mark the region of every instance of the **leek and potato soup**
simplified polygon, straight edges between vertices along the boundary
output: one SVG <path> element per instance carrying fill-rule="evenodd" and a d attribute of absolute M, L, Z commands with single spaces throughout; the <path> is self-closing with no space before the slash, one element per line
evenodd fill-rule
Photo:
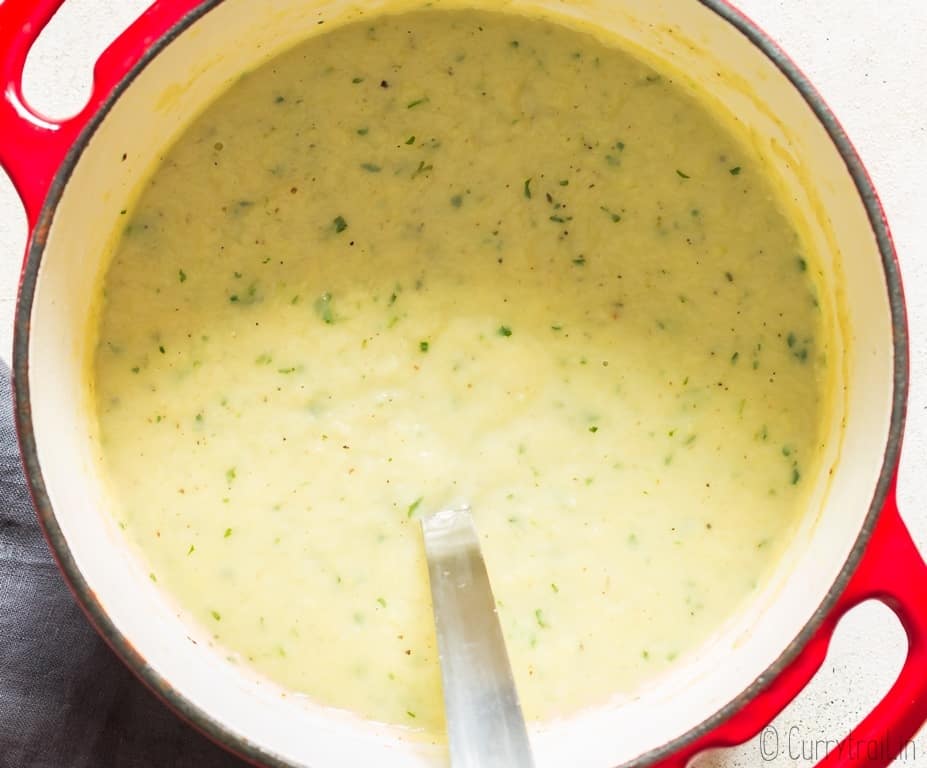
<path fill-rule="evenodd" d="M 100 290 L 98 339 L 91 375 L 104 473 L 119 524 L 144 556 L 150 575 L 231 659 L 316 702 L 440 738 L 444 728 L 439 669 L 419 518 L 446 505 L 469 503 L 477 523 L 519 691 L 529 721 L 562 717 L 630 695 L 708 639 L 759 589 L 796 529 L 817 472 L 827 406 L 829 345 L 814 283 L 816 263 L 745 130 L 627 52 L 552 20 L 476 11 L 421 10 L 334 27 L 240 78 L 191 124 L 161 159 L 128 211 Z"/>

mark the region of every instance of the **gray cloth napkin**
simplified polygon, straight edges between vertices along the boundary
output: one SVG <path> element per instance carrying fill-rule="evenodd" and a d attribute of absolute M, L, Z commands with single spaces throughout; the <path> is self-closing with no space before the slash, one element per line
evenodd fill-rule
<path fill-rule="evenodd" d="M 244 763 L 230 756 L 173 716 L 119 661 L 89 625 L 60 576 L 38 527 L 22 470 L 13 422 L 9 369 L 0 362 L 0 768 L 243 768 Z"/>

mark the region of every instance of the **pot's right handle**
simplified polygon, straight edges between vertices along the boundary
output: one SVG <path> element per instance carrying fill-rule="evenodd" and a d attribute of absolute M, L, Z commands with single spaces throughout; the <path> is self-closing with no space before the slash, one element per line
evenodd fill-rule
<path fill-rule="evenodd" d="M 904 750 L 927 720 L 927 567 L 900 516 L 897 506 L 895 481 L 893 480 L 887 499 L 869 543 L 864 557 L 834 612 L 834 623 L 852 608 L 869 599 L 879 600 L 893 610 L 903 625 L 908 637 L 907 657 L 896 681 L 878 704 L 819 764 L 818 768 L 848 768 L 859 766 L 870 768 L 886 768 Z"/>
<path fill-rule="evenodd" d="M 23 71 L 29 51 L 44 28 L 66 0 L 0 0 L 0 165 L 9 175 L 24 205 L 31 234 L 34 230 L 51 182 L 79 133 L 113 91 L 149 48 L 188 13 L 195 10 L 202 0 L 157 0 L 114 41 L 99 58 L 93 70 L 93 83 L 90 98 L 78 114 L 64 120 L 51 120 L 31 109 L 22 92 Z"/>
<path fill-rule="evenodd" d="M 877 599 L 892 609 L 903 625 L 908 637 L 907 657 L 898 678 L 882 699 L 860 723 L 818 763 L 817 768 L 887 768 L 913 738 L 927 720 L 927 567 L 899 514 L 896 499 L 896 482 L 893 478 L 887 497 L 860 563 L 834 608 L 795 659 L 739 712 L 689 746 L 659 763 L 655 768 L 682 768 L 703 751 L 742 744 L 760 733 L 805 687 L 822 665 L 833 633 L 839 621 L 849 610 L 870 599 Z M 761 760 L 768 762 L 791 753 L 780 742 L 777 732 L 770 731 L 767 739 L 766 731 L 759 747 Z"/>

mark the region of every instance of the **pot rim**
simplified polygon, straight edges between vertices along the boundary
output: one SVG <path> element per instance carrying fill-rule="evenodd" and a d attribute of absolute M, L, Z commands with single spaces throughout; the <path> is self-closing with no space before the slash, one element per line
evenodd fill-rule
<path fill-rule="evenodd" d="M 138 75 L 175 39 L 225 0 L 206 0 L 184 14 L 148 47 L 103 101 L 71 145 L 51 183 L 29 241 L 19 287 L 14 326 L 12 377 L 15 420 L 25 473 L 37 515 L 52 554 L 66 582 L 92 626 L 133 674 L 178 716 L 220 746 L 251 763 L 272 768 L 293 768 L 293 764 L 263 749 L 225 727 L 208 712 L 185 698 L 140 655 L 130 640 L 116 628 L 76 564 L 48 497 L 38 458 L 31 411 L 29 377 L 29 348 L 34 295 L 47 237 L 64 190 L 89 141 L 112 108 Z M 643 768 L 675 753 L 709 733 L 750 702 L 795 659 L 826 618 L 845 589 L 864 552 L 886 498 L 899 460 L 907 403 L 909 354 L 907 321 L 898 260 L 884 211 L 871 179 L 849 137 L 825 101 L 794 61 L 754 22 L 726 0 L 696 0 L 743 35 L 773 63 L 799 93 L 827 133 L 844 162 L 859 195 L 877 243 L 885 276 L 892 322 L 893 362 L 892 404 L 889 431 L 877 484 L 867 513 L 850 553 L 819 606 L 784 651 L 737 696 L 686 732 L 626 763 L 624 768 Z"/>

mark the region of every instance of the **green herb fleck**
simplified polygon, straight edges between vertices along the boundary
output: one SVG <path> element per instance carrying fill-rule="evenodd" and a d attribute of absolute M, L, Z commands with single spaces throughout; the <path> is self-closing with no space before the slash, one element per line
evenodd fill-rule
<path fill-rule="evenodd" d="M 210 611 L 212 618 L 217 621 L 221 621 L 221 616 L 219 612 L 214 610 Z"/>
<path fill-rule="evenodd" d="M 227 469 L 225 475 L 227 483 L 230 483 L 235 480 L 237 476 L 237 472 L 235 467 L 230 467 L 232 468 Z"/>
<path fill-rule="evenodd" d="M 412 134 L 405 142 L 406 145 L 412 145 L 415 143 L 416 137 Z"/>
<path fill-rule="evenodd" d="M 346 221 L 343 216 L 339 215 L 333 219 L 332 223 L 336 233 L 341 233 L 347 229 L 348 225 Z"/>
<path fill-rule="evenodd" d="M 450 200 L 451 205 L 455 208 L 460 208 L 462 204 L 463 200 L 463 195 L 458 194 L 451 197 Z"/>
<path fill-rule="evenodd" d="M 382 596 L 377 598 L 377 602 L 381 607 L 385 608 L 387 604 L 385 599 Z"/>
<path fill-rule="evenodd" d="M 407 109 L 412 109 L 421 105 L 426 104 L 431 100 L 426 96 L 412 101 L 407 104 Z"/>
<path fill-rule="evenodd" d="M 324 323 L 330 325 L 335 322 L 333 307 L 333 298 L 330 292 L 325 292 L 317 298 L 314 304 L 315 312 Z"/>
<path fill-rule="evenodd" d="M 600 207 L 600 211 L 601 210 L 607 214 L 613 223 L 621 222 L 621 216 L 618 214 L 613 212 L 604 205 Z"/>
<path fill-rule="evenodd" d="M 164 346 L 163 345 L 159 345 L 159 352 L 162 354 L 166 354 L 166 351 Z"/>
<path fill-rule="evenodd" d="M 157 579 L 156 575 L 152 572 L 150 574 L 149 572 L 149 577 L 152 582 L 157 583 Z"/>
<path fill-rule="evenodd" d="M 369 128 L 365 127 L 364 127 L 357 129 L 356 133 L 361 136 L 366 136 L 369 132 Z"/>
<path fill-rule="evenodd" d="M 260 365 L 266 365 L 272 363 L 272 356 L 268 353 L 261 353 L 255 360 L 255 364 Z"/>
<path fill-rule="evenodd" d="M 414 719 L 415 717 L 416 719 L 416 714 L 412 711 L 411 710 L 407 710 L 406 712 L 407 716 Z"/>
<path fill-rule="evenodd" d="M 564 179 L 559 181 L 559 186 L 564 187 L 568 186 L 569 184 L 569 180 Z"/>
<path fill-rule="evenodd" d="M 228 538 L 232 535 L 233 529 L 229 527 L 229 528 L 226 529 L 224 533 L 223 538 Z"/>
<path fill-rule="evenodd" d="M 580 255 L 572 260 L 572 263 L 577 266 L 585 266 L 586 260 L 584 256 Z"/>
<path fill-rule="evenodd" d="M 532 180 L 533 179 L 529 178 L 524 181 L 523 192 L 525 198 L 530 199 L 532 198 L 532 194 L 530 186 Z"/>
<path fill-rule="evenodd" d="M 791 481 L 791 485 L 797 485 L 800 480 L 801 476 L 800 472 L 797 466 L 793 466 L 792 470 Z"/>
<path fill-rule="evenodd" d="M 132 367 L 131 370 L 133 374 L 138 374 L 140 371 L 140 367 L 136 366 L 134 367 Z"/>
<path fill-rule="evenodd" d="M 411 518 L 415 512 L 419 507 L 423 501 L 423 497 L 420 496 L 414 501 L 410 504 L 407 510 L 407 518 Z"/>
<path fill-rule="evenodd" d="M 599 430 L 598 426 L 594 425 L 588 428 L 589 432 L 594 434 Z"/>
<path fill-rule="evenodd" d="M 736 364 L 739 358 L 739 352 L 735 351 L 731 356 L 730 360 L 732 364 Z"/>
<path fill-rule="evenodd" d="M 730 169 L 729 172 L 732 176 L 736 176 L 740 174 L 742 170 L 740 166 L 735 166 Z"/>
<path fill-rule="evenodd" d="M 419 348 L 422 353 L 428 353 L 430 345 L 427 340 L 423 340 L 419 342 Z"/>
<path fill-rule="evenodd" d="M 691 177 L 681 170 L 677 169 L 676 173 L 680 178 L 685 179 L 690 179 Z"/>
<path fill-rule="evenodd" d="M 355 77 L 351 80 L 353 84 L 358 84 L 362 82 L 363 82 L 364 78 L 362 77 Z"/>
<path fill-rule="evenodd" d="M 433 164 L 427 164 L 423 161 L 420 161 L 418 166 L 411 176 L 413 179 L 417 177 L 422 174 L 425 174 L 433 170 Z"/>
<path fill-rule="evenodd" d="M 546 620 L 541 609 L 536 609 L 534 612 L 535 618 L 537 623 L 540 628 L 549 628 L 549 625 Z"/>
<path fill-rule="evenodd" d="M 180 282 L 182 283 L 186 281 L 187 277 L 187 276 L 183 269 L 179 269 L 178 273 L 179 281 Z"/>
<path fill-rule="evenodd" d="M 195 550 L 195 546 L 191 544 L 187 552 L 187 556 L 191 555 Z"/>
<path fill-rule="evenodd" d="M 381 166 L 368 162 L 364 162 L 366 163 L 362 163 L 360 167 L 364 170 L 371 173 L 378 173 L 382 170 Z"/>
<path fill-rule="evenodd" d="M 559 588 L 557 584 L 555 583 L 551 583 L 551 588 L 554 593 L 559 593 Z"/>
<path fill-rule="evenodd" d="M 509 337 L 513 334 L 511 328 L 505 325 L 501 325 L 497 330 L 497 335 L 504 337 Z"/>
<path fill-rule="evenodd" d="M 799 271 L 804 272 L 807 270 L 807 261 L 803 258 L 799 257 L 797 260 L 797 263 Z"/>

